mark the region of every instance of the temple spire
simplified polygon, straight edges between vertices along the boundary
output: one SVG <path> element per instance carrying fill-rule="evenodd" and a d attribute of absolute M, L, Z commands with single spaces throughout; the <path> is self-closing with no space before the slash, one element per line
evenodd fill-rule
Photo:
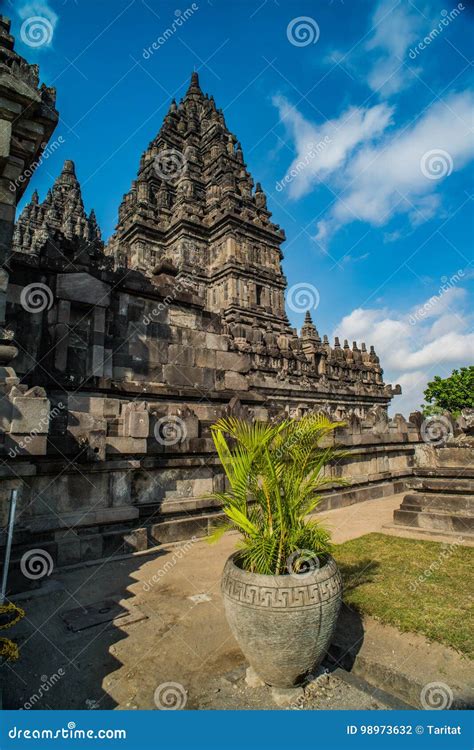
<path fill-rule="evenodd" d="M 65 160 L 63 166 L 62 170 L 60 174 L 57 178 L 55 182 L 56 185 L 78 186 L 78 181 L 76 176 L 75 165 L 72 160 Z"/>
<path fill-rule="evenodd" d="M 189 98 L 191 96 L 197 96 L 202 97 L 203 93 L 200 85 L 198 73 L 194 71 L 191 76 L 190 84 L 186 94 L 186 98 Z"/>
<path fill-rule="evenodd" d="M 76 263 L 83 265 L 89 263 L 81 249 L 83 242 L 87 243 L 87 256 L 102 257 L 103 243 L 97 219 L 93 210 L 87 215 L 84 209 L 80 185 L 75 172 L 75 166 L 73 160 L 66 160 L 60 173 L 43 202 L 39 203 L 38 192 L 34 192 L 31 201 L 25 208 L 18 220 L 13 240 L 13 250 L 32 254 L 51 253 L 60 245 L 63 239 L 68 242 L 61 252 L 63 256 L 70 254 L 76 258 Z"/>

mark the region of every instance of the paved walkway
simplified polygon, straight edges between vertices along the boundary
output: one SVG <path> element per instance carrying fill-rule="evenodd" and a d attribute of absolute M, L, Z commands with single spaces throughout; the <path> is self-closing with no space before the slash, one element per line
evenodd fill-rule
<path fill-rule="evenodd" d="M 186 692 L 186 708 L 223 707 L 232 707 L 232 690 L 220 682 L 236 671 L 240 676 L 246 663 L 227 626 L 220 591 L 220 578 L 226 558 L 235 548 L 237 536 L 230 533 L 212 548 L 205 539 L 162 548 L 151 554 L 131 556 L 53 573 L 43 591 L 21 601 L 26 613 L 26 619 L 8 633 L 20 644 L 21 657 L 18 663 L 2 669 L 4 685 L 6 672 L 8 687 L 4 694 L 4 708 L 32 707 L 64 709 L 111 708 L 154 709 L 156 689 L 166 683 L 179 683 Z M 400 496 L 367 502 L 324 513 L 325 520 L 331 525 L 336 543 L 372 531 L 381 531 L 400 501 Z M 427 663 L 432 645 L 418 636 L 416 640 L 418 654 L 425 655 L 417 664 Z M 363 707 L 352 691 L 345 690 L 341 699 L 349 701 L 345 708 Z M 263 696 L 263 703 L 248 694 L 248 704 L 261 709 L 270 698 Z M 453 670 L 462 669 L 461 658 L 454 653 L 450 657 Z M 237 708 L 244 699 L 241 682 L 235 687 Z M 385 638 L 382 633 L 377 642 L 391 651 L 392 637 Z M 429 677 L 433 680 L 437 674 L 431 663 Z M 410 639 L 410 634 L 400 634 L 400 639 Z M 110 610 L 116 619 L 107 619 Z"/>
<path fill-rule="evenodd" d="M 401 493 L 384 498 L 366 501 L 342 508 L 323 512 L 321 516 L 332 533 L 334 542 L 338 544 L 371 532 L 381 532 L 385 534 L 428 541 L 445 542 L 453 542 L 453 537 L 441 534 L 431 534 L 425 531 L 411 530 L 393 526 L 393 511 L 399 508 L 406 493 Z M 474 546 L 474 540 L 465 540 L 465 546 Z"/>

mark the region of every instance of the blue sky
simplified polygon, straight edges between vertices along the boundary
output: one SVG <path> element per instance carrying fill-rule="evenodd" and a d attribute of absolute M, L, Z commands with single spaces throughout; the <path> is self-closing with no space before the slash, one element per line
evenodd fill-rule
<path fill-rule="evenodd" d="M 472 235 L 472 117 L 474 105 L 472 55 L 473 3 L 345 0 L 205 0 L 174 2 L 146 0 L 52 0 L 48 2 L 6 1 L 4 12 L 11 16 L 18 52 L 40 65 L 42 81 L 57 87 L 61 121 L 53 137 L 64 141 L 33 177 L 26 199 L 36 187 L 42 199 L 66 158 L 74 159 L 87 210 L 94 207 L 105 238 L 114 230 L 119 202 L 136 174 L 141 153 L 159 129 L 171 99 L 183 96 L 194 68 L 199 71 L 202 89 L 215 97 L 230 128 L 241 141 L 248 168 L 265 189 L 274 218 L 287 232 L 284 267 L 290 291 L 298 284 L 307 284 L 309 300 L 320 300 L 312 316 L 321 332 L 375 344 L 388 382 L 401 382 L 405 394 L 395 400 L 393 411 L 407 412 L 420 405 L 427 380 L 474 361 Z M 31 17 L 47 19 L 41 44 L 27 33 Z M 302 324 L 303 312 L 293 303 L 288 315 L 296 327 Z M 159 48 L 145 53 L 161 37 Z M 165 30 L 173 30 L 162 44 Z"/>

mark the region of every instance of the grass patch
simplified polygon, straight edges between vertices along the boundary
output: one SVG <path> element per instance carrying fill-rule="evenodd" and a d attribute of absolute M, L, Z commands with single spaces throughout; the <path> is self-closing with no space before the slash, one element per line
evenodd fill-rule
<path fill-rule="evenodd" d="M 474 548 L 401 538 L 376 533 L 372 533 L 336 546 L 334 555 L 341 569 L 345 586 L 344 602 L 361 613 L 372 616 L 384 623 L 396 626 L 399 630 L 420 633 L 435 641 L 445 644 L 472 658 L 474 654 L 474 632 L 472 626 L 472 593 L 474 589 Z"/>

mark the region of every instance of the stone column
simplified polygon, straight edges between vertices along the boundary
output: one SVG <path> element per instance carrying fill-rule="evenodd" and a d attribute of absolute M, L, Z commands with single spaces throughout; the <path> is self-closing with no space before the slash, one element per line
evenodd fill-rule
<path fill-rule="evenodd" d="M 41 159 L 42 154 L 58 122 L 58 114 L 55 108 L 55 90 L 39 85 L 38 66 L 29 64 L 14 51 L 14 40 L 10 33 L 10 20 L 0 15 L 0 383 L 7 383 L 14 378 L 14 371 L 8 366 L 18 352 L 5 328 L 5 313 L 8 272 L 5 266 L 11 249 L 16 207 Z"/>

